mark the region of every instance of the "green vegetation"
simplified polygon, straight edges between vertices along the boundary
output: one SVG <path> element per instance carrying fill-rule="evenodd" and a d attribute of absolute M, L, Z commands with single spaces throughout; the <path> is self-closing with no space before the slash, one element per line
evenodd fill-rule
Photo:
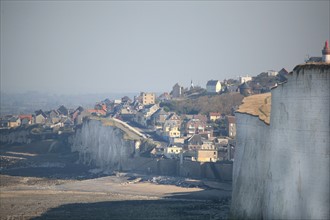
<path fill-rule="evenodd" d="M 241 104 L 243 97 L 240 93 L 228 93 L 227 94 L 217 95 L 206 95 L 188 99 L 182 100 L 173 101 L 165 103 L 161 103 L 161 107 L 165 107 L 179 114 L 207 114 L 211 112 L 218 112 L 226 114 L 230 114 L 233 107 L 235 107 Z"/>

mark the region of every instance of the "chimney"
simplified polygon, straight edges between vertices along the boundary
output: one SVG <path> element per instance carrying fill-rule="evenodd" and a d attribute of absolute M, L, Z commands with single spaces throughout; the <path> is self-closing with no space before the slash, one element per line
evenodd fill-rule
<path fill-rule="evenodd" d="M 322 51 L 322 62 L 329 63 L 330 63 L 330 49 L 328 44 L 328 40 L 326 40 L 325 45 Z"/>

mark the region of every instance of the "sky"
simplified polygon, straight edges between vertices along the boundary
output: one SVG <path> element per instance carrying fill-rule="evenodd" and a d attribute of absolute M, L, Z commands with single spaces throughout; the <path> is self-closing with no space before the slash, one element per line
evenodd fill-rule
<path fill-rule="evenodd" d="M 55 94 L 75 94 L 137 92 L 170 92 L 175 82 L 187 88 L 192 80 L 194 84 L 205 87 L 208 80 L 215 79 L 221 80 L 248 75 L 255 76 L 264 71 L 285 68 L 290 71 L 298 64 L 303 63 L 307 56 L 320 56 L 325 40 L 330 38 L 330 1 L 177 1 L 1 1 L 1 91 L 13 93 L 29 91 L 36 91 Z"/>

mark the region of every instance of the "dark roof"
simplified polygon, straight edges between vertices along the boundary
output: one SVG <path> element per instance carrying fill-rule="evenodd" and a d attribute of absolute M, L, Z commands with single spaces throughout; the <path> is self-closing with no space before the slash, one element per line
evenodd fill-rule
<path fill-rule="evenodd" d="M 201 145 L 203 144 L 203 140 L 202 136 L 198 134 L 194 134 L 194 135 L 187 139 L 187 143 L 190 145 Z"/>
<path fill-rule="evenodd" d="M 277 73 L 283 75 L 288 75 L 289 72 L 284 68 L 283 68 Z"/>
<path fill-rule="evenodd" d="M 322 62 L 322 57 L 310 57 L 306 62 L 308 63 L 309 62 Z"/>
<path fill-rule="evenodd" d="M 218 80 L 210 80 L 207 82 L 207 86 L 216 86 L 216 84 L 220 81 Z"/>
<path fill-rule="evenodd" d="M 10 122 L 16 122 L 18 119 L 18 117 L 14 116 L 10 118 L 9 121 Z"/>
<path fill-rule="evenodd" d="M 67 115 L 68 115 L 68 110 L 65 106 L 61 105 L 57 110 L 60 114 Z"/>
<path fill-rule="evenodd" d="M 45 118 L 47 117 L 45 113 L 40 109 L 41 110 L 35 111 L 35 114 L 36 116 L 41 115 Z"/>
<path fill-rule="evenodd" d="M 74 111 L 79 111 L 80 112 L 84 111 L 84 108 L 81 106 L 80 106 Z"/>
<path fill-rule="evenodd" d="M 250 89 L 249 85 L 245 82 L 238 87 L 241 89 Z"/>

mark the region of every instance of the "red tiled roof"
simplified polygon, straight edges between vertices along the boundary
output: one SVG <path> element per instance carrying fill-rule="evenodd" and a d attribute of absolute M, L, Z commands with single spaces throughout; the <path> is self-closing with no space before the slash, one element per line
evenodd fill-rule
<path fill-rule="evenodd" d="M 227 116 L 227 119 L 228 123 L 232 123 L 235 124 L 236 122 L 236 118 L 233 116 Z"/>
<path fill-rule="evenodd" d="M 216 116 L 220 117 L 221 115 L 221 113 L 215 112 L 211 112 L 210 111 L 209 116 Z"/>
<path fill-rule="evenodd" d="M 25 118 L 28 118 L 26 119 L 32 120 L 32 115 L 19 115 L 19 117 L 21 120 Z"/>

